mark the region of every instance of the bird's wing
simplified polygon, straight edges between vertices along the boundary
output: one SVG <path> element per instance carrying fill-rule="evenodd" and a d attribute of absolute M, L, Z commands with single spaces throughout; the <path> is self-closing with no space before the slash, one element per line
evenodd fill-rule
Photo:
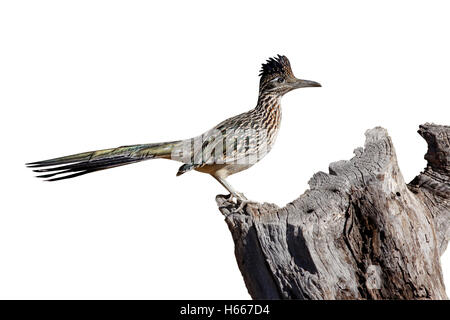
<path fill-rule="evenodd" d="M 194 148 L 192 155 L 191 162 L 187 163 L 180 167 L 177 176 L 188 171 L 212 164 L 239 163 L 239 161 L 248 160 L 250 156 L 258 154 L 258 145 L 262 143 L 263 137 L 258 137 L 256 123 L 249 120 L 252 119 L 247 112 L 228 119 L 220 123 L 199 137 L 193 138 L 201 140 L 201 147 Z M 191 145 L 196 145 L 200 146 L 200 143 L 195 142 Z"/>

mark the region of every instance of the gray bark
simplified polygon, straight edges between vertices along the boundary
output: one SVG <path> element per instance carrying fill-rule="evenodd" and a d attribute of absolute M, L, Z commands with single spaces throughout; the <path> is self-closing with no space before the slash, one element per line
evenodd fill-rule
<path fill-rule="evenodd" d="M 330 163 L 329 173 L 318 172 L 309 180 L 310 189 L 283 208 L 270 204 L 251 203 L 242 209 L 220 194 L 216 199 L 234 240 L 236 259 L 249 293 L 253 299 L 447 299 L 439 260 L 447 245 L 450 235 L 450 127 L 431 124 L 420 125 L 419 134 L 428 142 L 427 168 L 407 185 L 399 169 L 393 144 L 385 129 L 378 127 L 367 131 L 365 146 L 354 151 L 355 155 L 351 160 Z"/>

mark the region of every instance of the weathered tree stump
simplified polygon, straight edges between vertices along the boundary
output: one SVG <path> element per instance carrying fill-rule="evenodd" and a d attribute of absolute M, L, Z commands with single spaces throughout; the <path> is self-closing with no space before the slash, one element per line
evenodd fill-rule
<path fill-rule="evenodd" d="M 249 204 L 241 210 L 224 196 L 217 196 L 217 202 L 233 237 L 237 262 L 251 297 L 255 299 L 447 299 L 439 259 L 446 248 L 450 234 L 450 127 L 431 124 L 420 125 L 419 133 L 428 142 L 428 151 L 424 158 L 428 161 L 427 168 L 407 185 L 404 180 L 398 166 L 393 144 L 385 129 L 378 127 L 367 131 L 365 146 L 354 151 L 355 155 L 351 160 L 334 162 L 329 167 L 329 173 L 317 172 L 309 182 L 310 189 L 283 209 L 271 204 Z"/>

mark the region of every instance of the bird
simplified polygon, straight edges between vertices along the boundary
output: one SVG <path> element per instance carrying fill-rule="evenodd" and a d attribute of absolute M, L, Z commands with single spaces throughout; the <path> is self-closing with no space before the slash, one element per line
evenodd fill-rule
<path fill-rule="evenodd" d="M 174 160 L 183 163 L 177 172 L 178 176 L 193 170 L 209 174 L 214 178 L 230 193 L 229 197 L 234 199 L 242 205 L 249 202 L 245 195 L 235 190 L 226 180 L 228 176 L 247 169 L 262 159 L 273 147 L 281 124 L 281 107 L 280 100 L 285 94 L 295 89 L 309 87 L 321 87 L 320 83 L 314 81 L 298 79 L 294 76 L 290 62 L 286 56 L 278 55 L 268 59 L 263 63 L 260 71 L 259 92 L 256 107 L 248 111 L 227 119 L 221 122 L 211 129 L 200 135 L 193 138 L 167 142 L 130 145 L 86 152 L 25 164 L 36 173 L 38 178 L 42 178 L 48 181 L 57 181 L 76 177 L 94 172 L 157 158 Z"/>

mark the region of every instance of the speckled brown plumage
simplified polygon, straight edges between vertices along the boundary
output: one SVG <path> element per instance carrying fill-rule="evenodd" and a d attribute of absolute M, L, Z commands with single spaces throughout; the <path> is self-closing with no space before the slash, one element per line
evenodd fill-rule
<path fill-rule="evenodd" d="M 28 166 L 34 168 L 34 172 L 45 173 L 38 176 L 53 181 L 70 178 L 101 170 L 155 158 L 162 158 L 180 161 L 184 163 L 180 168 L 177 175 L 193 170 L 211 174 L 215 178 L 234 196 L 241 200 L 246 200 L 244 196 L 233 189 L 224 179 L 228 176 L 248 168 L 260 160 L 271 150 L 280 127 L 281 119 L 281 110 L 280 101 L 282 96 L 293 89 L 304 87 L 316 87 L 321 85 L 316 82 L 297 79 L 293 73 L 288 59 L 284 56 L 279 56 L 269 59 L 262 65 L 258 101 L 254 109 L 225 120 L 203 134 L 191 139 L 160 143 L 126 146 L 83 153 L 47 160 L 29 163 Z"/>

